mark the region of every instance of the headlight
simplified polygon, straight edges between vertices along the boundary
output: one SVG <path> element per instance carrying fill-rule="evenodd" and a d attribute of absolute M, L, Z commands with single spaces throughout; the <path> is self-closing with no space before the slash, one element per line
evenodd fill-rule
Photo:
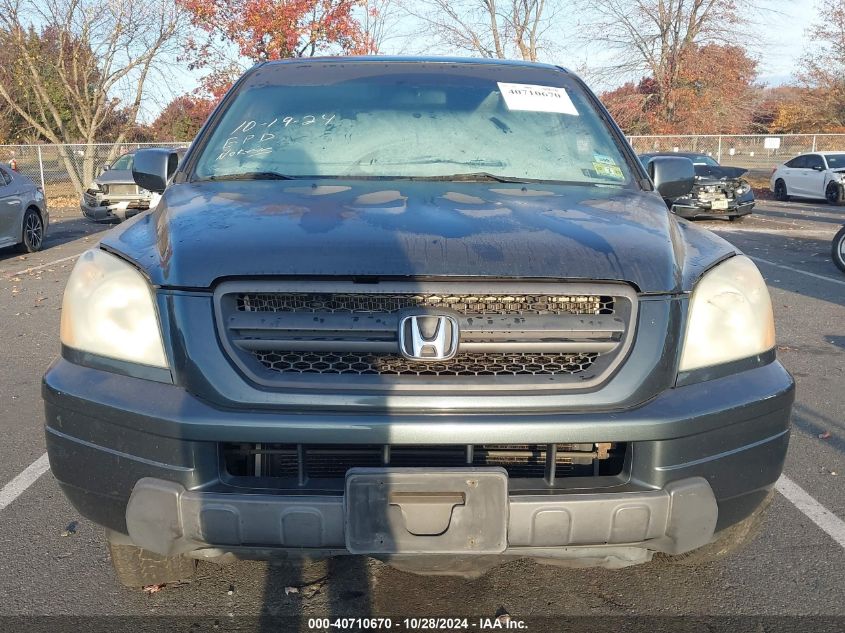
<path fill-rule="evenodd" d="M 81 254 L 71 274 L 64 293 L 61 317 L 61 342 L 69 348 L 115 359 L 163 368 L 168 367 L 163 345 L 152 289 L 137 269 L 117 257 L 96 248 Z"/>
<path fill-rule="evenodd" d="M 702 277 L 695 286 L 690 301 L 686 332 L 679 370 L 686 371 L 754 356 L 772 349 L 775 344 L 775 331 L 771 300 L 764 279 L 750 259 L 744 256 L 735 256 L 717 266 Z"/>
<path fill-rule="evenodd" d="M 749 183 L 745 181 L 741 181 L 741 182 L 735 191 L 735 195 L 743 195 L 751 190 Z"/>

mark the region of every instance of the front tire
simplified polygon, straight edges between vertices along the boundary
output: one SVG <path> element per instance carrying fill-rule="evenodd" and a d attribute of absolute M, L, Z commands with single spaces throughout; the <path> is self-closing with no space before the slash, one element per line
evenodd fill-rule
<path fill-rule="evenodd" d="M 775 182 L 774 191 L 774 196 L 776 200 L 780 201 L 785 202 L 789 201 L 790 197 L 788 194 L 786 185 L 784 179 L 779 179 Z"/>
<path fill-rule="evenodd" d="M 837 267 L 843 272 L 845 272 L 845 225 L 838 232 L 834 238 L 832 244 L 832 253 L 831 251 L 832 258 Z"/>
<path fill-rule="evenodd" d="M 688 566 L 708 565 L 732 554 L 755 539 L 760 531 L 767 511 L 774 497 L 774 490 L 771 490 L 759 506 L 747 517 L 741 521 L 717 533 L 715 541 L 702 547 L 686 553 L 677 555 L 658 555 L 661 559 L 673 564 Z"/>
<path fill-rule="evenodd" d="M 843 187 L 839 183 L 832 182 L 827 185 L 825 192 L 825 197 L 828 203 L 832 205 L 840 206 L 845 203 L 845 194 L 843 194 Z"/>
<path fill-rule="evenodd" d="M 43 245 L 44 233 L 44 225 L 40 214 L 35 210 L 31 208 L 25 212 L 22 223 L 22 240 L 18 246 L 19 251 L 26 253 L 33 253 L 41 250 Z"/>
<path fill-rule="evenodd" d="M 108 546 L 111 557 L 111 561 L 119 581 L 123 586 L 138 588 L 146 586 L 189 581 L 195 574 L 197 561 L 183 556 L 165 557 L 132 545 L 115 543 L 109 540 Z"/>

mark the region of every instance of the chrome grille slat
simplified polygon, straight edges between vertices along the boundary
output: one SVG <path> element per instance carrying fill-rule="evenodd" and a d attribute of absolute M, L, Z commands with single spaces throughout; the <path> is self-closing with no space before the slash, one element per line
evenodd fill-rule
<path fill-rule="evenodd" d="M 350 319 L 349 315 L 332 313 L 273 313 L 239 312 L 228 317 L 228 329 L 235 344 L 240 348 L 254 352 L 283 351 L 287 352 L 308 351 L 327 353 L 371 352 L 385 354 L 397 351 L 399 315 L 363 313 Z M 468 353 L 510 352 L 553 353 L 604 353 L 614 349 L 624 331 L 624 323 L 613 315 L 572 315 L 518 316 L 503 315 L 465 316 L 459 318 L 461 350 Z"/>
<path fill-rule="evenodd" d="M 237 301 L 238 311 L 260 312 L 395 313 L 408 308 L 419 307 L 451 310 L 463 314 L 608 314 L 612 312 L 613 297 L 595 295 L 498 295 L 483 293 L 476 295 L 443 293 L 439 294 L 416 294 L 412 293 L 394 294 L 338 293 L 327 295 L 320 293 L 240 293 Z"/>
<path fill-rule="evenodd" d="M 303 388 L 380 389 L 457 389 L 524 388 L 533 384 L 540 388 L 593 386 L 610 373 L 630 347 L 637 306 L 636 294 L 626 285 L 615 283 L 594 284 L 482 282 L 392 282 L 366 283 L 298 280 L 287 282 L 226 282 L 215 291 L 218 326 L 223 342 L 234 362 L 260 385 Z M 453 318 L 460 336 L 457 356 L 444 361 L 408 360 L 399 352 L 399 323 L 409 315 L 446 315 Z"/>

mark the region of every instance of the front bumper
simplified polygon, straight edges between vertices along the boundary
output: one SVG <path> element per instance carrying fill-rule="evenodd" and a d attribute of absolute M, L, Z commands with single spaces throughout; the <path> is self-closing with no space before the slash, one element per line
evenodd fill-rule
<path fill-rule="evenodd" d="M 275 551 L 346 553 L 343 495 L 241 489 L 222 473 L 219 442 L 356 443 L 414 443 L 423 429 L 427 444 L 522 442 L 629 442 L 631 458 L 620 477 L 561 479 L 563 488 L 508 496 L 507 547 L 493 558 L 576 559 L 610 567 L 646 561 L 653 551 L 680 553 L 707 543 L 716 532 L 746 518 L 764 498 L 781 473 L 788 443 L 790 410 L 794 396 L 794 381 L 778 362 L 717 379 L 670 389 L 643 405 L 626 411 L 521 415 L 515 414 L 440 415 L 310 414 L 215 408 L 179 387 L 79 366 L 60 358 L 44 378 L 47 444 L 52 471 L 73 504 L 84 516 L 157 553 L 191 553 L 196 556 L 251 550 L 262 555 Z"/>
<path fill-rule="evenodd" d="M 679 216 L 688 219 L 698 218 L 705 219 L 709 219 L 729 217 L 738 217 L 751 214 L 756 202 L 752 201 L 730 201 L 728 209 L 714 210 L 709 202 L 702 202 L 698 204 L 673 204 L 672 211 Z"/>
<path fill-rule="evenodd" d="M 85 193 L 80 201 L 80 207 L 84 216 L 95 221 L 104 221 L 125 220 L 149 208 L 149 198 L 141 198 L 135 197 L 129 198 L 111 197 L 107 199 L 100 195 L 95 196 Z"/>

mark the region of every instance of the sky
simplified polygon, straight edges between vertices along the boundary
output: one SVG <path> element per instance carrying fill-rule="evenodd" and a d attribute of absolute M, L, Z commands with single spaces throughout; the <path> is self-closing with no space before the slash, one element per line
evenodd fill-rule
<path fill-rule="evenodd" d="M 759 63 L 759 82 L 767 85 L 775 86 L 790 82 L 797 68 L 798 61 L 807 46 L 806 31 L 814 21 L 821 0 L 758 0 L 763 10 L 750 18 L 748 26 L 740 25 L 736 34 L 736 43 L 746 46 Z M 197 89 L 202 71 L 190 71 L 186 70 L 173 71 L 171 76 L 158 78 L 152 82 L 141 116 L 143 121 L 150 122 L 173 97 Z M 600 66 L 603 60 L 602 52 L 579 44 L 568 44 L 570 31 L 576 20 L 568 20 L 565 12 L 561 17 L 561 26 L 557 31 L 555 37 L 560 44 L 554 55 L 542 60 L 573 68 L 588 66 Z M 414 54 L 414 42 L 390 42 L 383 52 L 387 54 L 401 53 Z M 598 92 L 612 88 L 616 85 L 598 85 L 594 83 L 590 86 Z M 182 64 L 173 64 L 171 68 L 182 68 Z"/>

